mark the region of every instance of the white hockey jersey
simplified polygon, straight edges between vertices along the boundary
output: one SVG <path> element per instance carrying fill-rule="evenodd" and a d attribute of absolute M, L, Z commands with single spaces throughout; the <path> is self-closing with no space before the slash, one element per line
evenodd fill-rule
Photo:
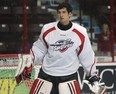
<path fill-rule="evenodd" d="M 85 28 L 81 26 L 76 23 L 72 23 L 72 27 L 69 29 L 65 31 L 61 30 L 57 27 L 58 22 L 53 22 L 51 23 L 45 24 L 42 29 L 39 39 L 35 42 L 34 43 L 31 50 L 31 55 L 33 59 L 34 63 L 38 63 L 41 59 L 42 61 L 42 68 L 44 72 L 50 75 L 55 76 L 64 76 L 72 74 L 78 71 L 79 65 L 81 63 L 87 74 L 88 75 L 90 75 L 96 72 L 95 59 L 94 53 L 91 46 L 87 33 L 86 29 Z"/>

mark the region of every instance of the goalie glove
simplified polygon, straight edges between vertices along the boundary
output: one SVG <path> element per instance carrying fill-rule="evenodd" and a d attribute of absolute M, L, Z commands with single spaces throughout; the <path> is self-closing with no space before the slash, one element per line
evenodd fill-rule
<path fill-rule="evenodd" d="M 86 78 L 87 79 L 82 81 L 87 84 L 92 92 L 96 94 L 104 94 L 106 90 L 105 85 L 106 84 L 102 81 L 103 80 L 95 75 L 91 76 L 90 76 Z"/>
<path fill-rule="evenodd" d="M 32 64 L 31 57 L 27 55 L 20 55 L 19 57 L 20 61 L 18 65 L 15 77 L 17 85 L 18 84 L 23 80 L 26 80 L 31 78 L 32 68 Z"/>
<path fill-rule="evenodd" d="M 15 77 L 16 81 L 17 85 L 18 84 L 23 80 L 27 80 L 31 78 L 32 69 L 32 65 L 31 67 L 25 67 L 22 73 L 18 75 Z"/>

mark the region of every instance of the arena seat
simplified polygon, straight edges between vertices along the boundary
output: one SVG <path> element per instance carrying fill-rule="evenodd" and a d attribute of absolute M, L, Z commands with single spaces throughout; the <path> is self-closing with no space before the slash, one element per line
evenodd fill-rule
<path fill-rule="evenodd" d="M 0 32 L 8 32 L 9 31 L 9 27 L 8 24 L 0 24 Z"/>
<path fill-rule="evenodd" d="M 28 31 L 31 32 L 40 32 L 41 28 L 39 25 L 40 24 L 28 24 Z"/>
<path fill-rule="evenodd" d="M 10 24 L 9 27 L 10 27 L 10 31 L 13 32 L 23 32 L 23 24 Z"/>
<path fill-rule="evenodd" d="M 23 7 L 19 6 L 15 6 L 17 7 L 12 7 L 12 9 L 11 9 L 13 14 L 19 15 L 23 14 Z M 26 8 L 27 10 L 27 14 L 30 14 L 31 12 L 30 7 L 28 5 Z"/>
<path fill-rule="evenodd" d="M 37 6 L 35 7 L 31 7 L 32 14 L 47 14 L 48 11 L 47 11 L 46 7 L 43 6 L 39 7 L 41 6 Z"/>
<path fill-rule="evenodd" d="M 11 7 L 5 6 L 0 6 L 0 14 L 11 14 Z"/>

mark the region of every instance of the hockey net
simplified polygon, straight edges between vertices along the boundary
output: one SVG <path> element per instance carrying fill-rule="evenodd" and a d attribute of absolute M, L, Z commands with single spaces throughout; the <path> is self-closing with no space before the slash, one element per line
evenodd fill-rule
<path fill-rule="evenodd" d="M 20 58 L 19 55 L 21 54 L 4 54 L 0 55 L 0 94 L 29 94 L 30 89 L 32 85 L 33 81 L 37 76 L 38 73 L 41 66 L 40 65 L 36 65 L 33 69 L 31 77 L 31 80 L 28 80 L 23 82 L 19 85 L 16 84 L 15 77 L 17 67 L 19 62 L 20 62 Z M 23 55 L 24 57 L 28 55 Z"/>

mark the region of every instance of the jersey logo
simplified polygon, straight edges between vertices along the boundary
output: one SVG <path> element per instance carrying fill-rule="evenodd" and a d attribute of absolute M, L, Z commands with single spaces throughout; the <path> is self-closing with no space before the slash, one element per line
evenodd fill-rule
<path fill-rule="evenodd" d="M 65 52 L 70 46 L 71 48 L 74 43 L 74 42 L 70 40 L 72 39 L 66 39 L 68 40 L 60 40 L 56 42 L 54 42 L 56 43 L 49 45 L 54 47 L 52 48 L 56 51 Z"/>

